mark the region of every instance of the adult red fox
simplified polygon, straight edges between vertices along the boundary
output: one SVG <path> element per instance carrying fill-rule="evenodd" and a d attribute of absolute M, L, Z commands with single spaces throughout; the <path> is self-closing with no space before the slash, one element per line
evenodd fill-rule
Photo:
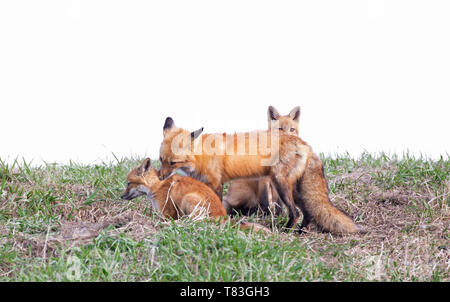
<path fill-rule="evenodd" d="M 232 213 L 234 209 L 242 211 L 248 214 L 258 209 L 262 210 L 263 212 L 267 213 L 270 205 L 275 205 L 275 213 L 280 214 L 282 205 L 279 202 L 279 196 L 273 184 L 270 180 L 270 177 L 262 177 L 258 179 L 238 179 L 230 182 L 226 196 L 223 199 L 223 203 L 228 214 Z M 288 115 L 281 116 L 273 106 L 269 106 L 267 115 L 268 116 L 269 127 L 272 121 L 279 121 L 278 129 L 287 134 L 298 136 L 299 130 L 300 107 L 298 106 L 292 109 Z"/>
<path fill-rule="evenodd" d="M 296 226 L 299 217 L 299 213 L 294 205 L 293 189 L 304 173 L 312 153 L 311 148 L 308 144 L 296 136 L 284 134 L 277 129 L 273 130 L 230 134 L 204 134 L 200 136 L 203 128 L 193 132 L 176 127 L 172 118 L 168 117 L 165 121 L 163 129 L 164 138 L 160 148 L 160 158 L 161 164 L 160 177 L 165 178 L 179 168 L 187 174 L 207 184 L 221 197 L 223 183 L 234 179 L 269 176 L 282 200 L 288 209 L 289 217 L 286 227 L 291 228 Z"/>
<path fill-rule="evenodd" d="M 164 217 L 176 219 L 186 215 L 193 217 L 207 217 L 215 220 L 219 220 L 223 223 L 226 222 L 227 214 L 219 198 L 212 189 L 203 183 L 195 179 L 178 175 L 173 175 L 164 180 L 160 180 L 158 174 L 158 170 L 151 166 L 151 161 L 148 157 L 137 167 L 128 173 L 127 178 L 127 186 L 121 198 L 126 200 L 130 200 L 140 196 L 145 195 L 149 198 L 152 204 L 153 208 L 161 212 Z M 271 231 L 260 224 L 247 222 L 240 222 L 240 229 L 252 229 L 268 233 Z"/>

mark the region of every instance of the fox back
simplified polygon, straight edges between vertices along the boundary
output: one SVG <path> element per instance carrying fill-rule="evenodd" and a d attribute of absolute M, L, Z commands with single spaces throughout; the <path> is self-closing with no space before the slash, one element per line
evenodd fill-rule
<path fill-rule="evenodd" d="M 273 131 L 258 131 L 243 133 L 225 134 L 204 134 L 200 136 L 202 129 L 192 132 L 176 127 L 170 117 L 166 119 L 164 127 L 164 138 L 160 148 L 160 156 L 161 166 L 160 177 L 166 178 L 177 169 L 181 169 L 187 174 L 196 178 L 206 183 L 216 190 L 218 186 L 227 181 L 238 178 L 258 177 L 273 174 L 283 174 L 287 177 L 292 174 L 294 179 L 301 174 L 309 157 L 311 150 L 310 146 L 296 136 L 288 135 L 277 129 Z"/>

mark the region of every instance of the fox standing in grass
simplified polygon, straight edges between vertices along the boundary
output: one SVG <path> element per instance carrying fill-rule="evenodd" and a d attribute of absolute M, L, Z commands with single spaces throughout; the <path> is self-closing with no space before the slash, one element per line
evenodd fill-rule
<path fill-rule="evenodd" d="M 160 176 L 165 178 L 179 169 L 191 176 L 207 184 L 221 197 L 224 183 L 233 179 L 269 176 L 274 184 L 281 199 L 288 209 L 289 217 L 286 227 L 290 228 L 295 227 L 299 218 L 299 214 L 295 206 L 292 193 L 293 189 L 305 171 L 312 152 L 311 147 L 298 137 L 285 134 L 277 130 L 262 131 L 236 134 L 204 134 L 200 136 L 203 128 L 193 132 L 176 127 L 172 118 L 168 117 L 164 123 L 163 132 L 164 137 L 160 150 L 161 165 Z M 269 151 L 263 147 L 265 142 L 270 147 Z"/>
<path fill-rule="evenodd" d="M 239 210 L 250 213 L 259 208 L 263 212 L 267 213 L 271 204 L 276 207 L 275 213 L 277 214 L 281 213 L 281 208 L 282 204 L 279 201 L 279 196 L 274 186 L 269 177 L 262 177 L 258 179 L 239 179 L 231 181 L 226 195 L 223 200 L 223 203 L 228 213 L 232 213 L 233 209 Z M 269 127 L 271 122 L 275 120 L 279 122 L 278 130 L 288 134 L 298 136 L 299 132 L 299 127 L 300 107 L 298 106 L 292 109 L 288 115 L 281 116 L 273 106 L 269 106 L 268 111 L 268 117 Z"/>

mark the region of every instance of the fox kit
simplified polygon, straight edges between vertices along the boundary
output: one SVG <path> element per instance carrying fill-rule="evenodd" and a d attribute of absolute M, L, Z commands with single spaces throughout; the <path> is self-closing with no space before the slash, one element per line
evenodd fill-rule
<path fill-rule="evenodd" d="M 291 228 L 296 226 L 299 217 L 299 213 L 294 205 L 293 190 L 304 173 L 312 153 L 311 147 L 298 137 L 275 130 L 252 132 L 236 134 L 202 134 L 203 128 L 193 132 L 176 127 L 172 118 L 168 117 L 165 121 L 163 131 L 164 138 L 160 148 L 160 156 L 161 164 L 160 177 L 165 178 L 178 169 L 207 184 L 220 196 L 222 196 L 222 187 L 225 182 L 235 179 L 269 176 L 275 187 L 282 201 L 288 209 L 289 217 L 286 227 Z M 271 149 L 267 154 L 266 149 L 259 148 L 264 140 Z"/>
<path fill-rule="evenodd" d="M 303 177 L 299 180 L 293 191 L 293 196 L 296 204 L 302 210 L 303 218 L 301 228 L 306 227 L 313 221 L 323 230 L 339 234 L 350 233 L 354 233 L 362 230 L 345 214 L 336 208 L 330 201 L 328 195 L 328 185 L 325 177 L 323 164 L 316 154 L 312 152 Z M 258 206 L 265 212 L 270 202 L 277 202 L 278 195 L 269 179 L 265 178 L 257 180 L 251 179 L 249 180 L 245 179 L 232 181 L 229 187 L 227 195 L 224 199 L 224 204 L 228 213 L 234 208 L 247 210 Z M 279 120 L 279 130 L 294 135 L 298 135 L 299 131 L 299 124 L 300 108 L 296 107 L 287 116 L 281 116 L 274 107 L 269 106 L 268 113 L 268 118 L 269 126 L 272 121 Z"/>
<path fill-rule="evenodd" d="M 141 165 L 133 169 L 127 176 L 127 187 L 122 195 L 122 199 L 130 200 L 145 194 L 151 201 L 153 207 L 161 212 L 164 217 L 169 217 L 176 219 L 185 215 L 197 215 L 203 213 L 214 219 L 226 216 L 226 212 L 219 198 L 212 189 L 201 182 L 192 178 L 178 175 L 174 175 L 162 181 L 159 179 L 158 172 L 155 168 L 151 166 L 151 161 L 148 157 Z"/>
<path fill-rule="evenodd" d="M 307 227 L 311 222 L 315 222 L 323 230 L 338 234 L 353 233 L 363 230 L 358 226 L 345 214 L 334 206 L 331 202 L 328 196 L 328 184 L 326 179 L 322 162 L 316 154 L 311 153 L 304 175 L 297 183 L 294 189 L 293 194 L 295 204 L 302 210 L 303 216 L 302 224 L 300 228 Z M 259 188 L 266 188 L 261 185 L 258 186 L 259 190 L 257 195 L 250 195 L 245 187 L 250 187 L 248 182 L 236 190 L 230 183 L 229 191 L 231 194 L 230 198 L 225 200 L 233 200 L 242 207 L 242 205 L 249 196 L 258 196 L 262 203 L 261 208 L 267 207 L 267 200 L 274 202 L 277 197 L 277 192 L 264 191 Z M 286 116 L 281 116 L 271 105 L 268 110 L 268 116 L 269 126 L 272 121 L 276 120 L 280 120 L 280 130 L 294 135 L 298 135 L 298 120 L 301 112 L 296 113 L 296 107 Z M 253 199 L 252 201 L 248 201 L 250 206 L 257 204 L 258 199 Z"/>
<path fill-rule="evenodd" d="M 270 177 L 262 177 L 258 179 L 239 179 L 231 181 L 226 195 L 223 200 L 223 203 L 228 213 L 232 213 L 233 209 L 240 210 L 251 214 L 255 209 L 259 209 L 267 213 L 270 205 L 274 205 L 276 215 L 281 212 L 281 205 L 279 202 L 279 196 L 273 184 L 270 180 Z M 269 124 L 275 120 L 279 122 L 278 129 L 287 134 L 298 136 L 299 132 L 299 127 L 300 107 L 298 106 L 291 110 L 289 114 L 282 116 L 278 112 L 273 106 L 269 106 L 267 115 Z"/>
<path fill-rule="evenodd" d="M 227 214 L 219 198 L 212 189 L 203 183 L 195 179 L 178 175 L 173 175 L 164 180 L 160 180 L 158 174 L 158 170 L 151 166 L 151 161 L 148 157 L 143 163 L 128 173 L 127 180 L 127 186 L 121 198 L 126 200 L 130 200 L 140 196 L 145 195 L 149 198 L 154 208 L 162 213 L 164 217 L 168 218 L 177 219 L 183 216 L 188 215 L 194 217 L 199 217 L 204 215 L 214 220 L 218 220 L 222 223 L 226 222 Z M 257 223 L 245 222 L 240 222 L 239 227 L 244 230 L 251 229 L 268 233 L 272 232 L 269 229 Z"/>

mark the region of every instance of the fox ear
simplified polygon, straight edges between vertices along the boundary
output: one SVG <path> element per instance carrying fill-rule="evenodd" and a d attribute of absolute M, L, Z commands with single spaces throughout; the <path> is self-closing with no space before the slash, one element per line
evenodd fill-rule
<path fill-rule="evenodd" d="M 300 116 L 300 108 L 301 107 L 297 106 L 293 109 L 292 109 L 290 113 L 289 112 L 289 116 L 295 121 L 298 121 Z"/>
<path fill-rule="evenodd" d="M 171 129 L 175 126 L 173 119 L 171 117 L 167 117 L 164 124 L 163 129 L 163 133 L 164 135 Z"/>
<path fill-rule="evenodd" d="M 273 120 L 278 120 L 280 116 L 280 115 L 276 109 L 272 106 L 269 106 L 268 109 L 268 118 L 269 122 Z"/>
<path fill-rule="evenodd" d="M 191 139 L 193 140 L 197 138 L 203 131 L 204 128 L 203 127 L 195 131 L 191 132 Z"/>
<path fill-rule="evenodd" d="M 146 172 L 150 169 L 152 165 L 151 164 L 151 160 L 150 158 L 146 158 L 144 161 L 143 168 L 144 168 L 144 172 Z"/>
<path fill-rule="evenodd" d="M 150 158 L 146 158 L 140 166 L 138 171 L 139 171 L 138 175 L 143 175 L 152 167 L 151 163 L 151 159 Z"/>

